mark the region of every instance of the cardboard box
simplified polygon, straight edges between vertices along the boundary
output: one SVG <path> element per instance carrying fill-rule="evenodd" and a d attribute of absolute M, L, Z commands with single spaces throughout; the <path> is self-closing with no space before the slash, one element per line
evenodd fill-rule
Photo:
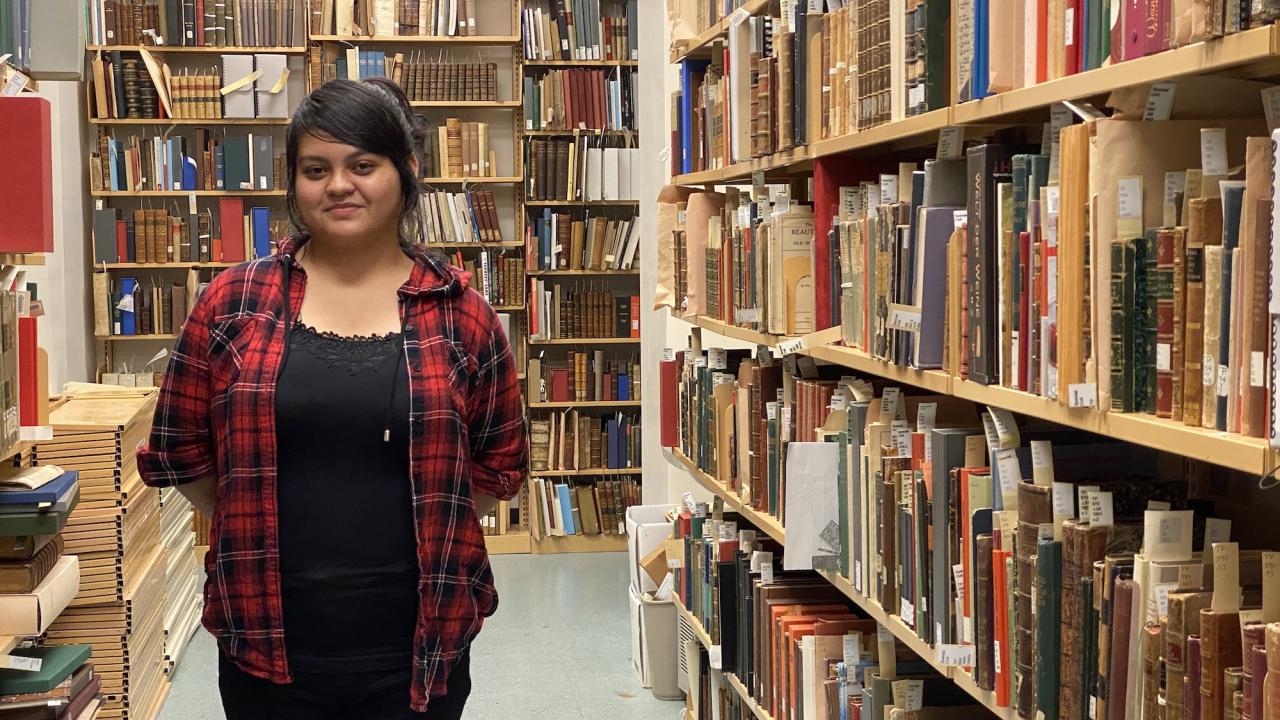
<path fill-rule="evenodd" d="M 79 558 L 73 555 L 60 558 L 50 573 L 32 594 L 0 594 L 0 635 L 10 635 L 20 637 L 39 635 L 45 631 L 78 593 L 80 582 Z"/>

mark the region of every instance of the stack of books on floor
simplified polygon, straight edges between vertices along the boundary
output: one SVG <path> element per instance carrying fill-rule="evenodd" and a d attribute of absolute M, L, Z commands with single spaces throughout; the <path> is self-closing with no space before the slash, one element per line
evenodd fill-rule
<path fill-rule="evenodd" d="M 171 675 L 200 622 L 203 607 L 202 574 L 194 551 L 195 537 L 192 504 L 175 488 L 163 488 L 158 490 L 161 510 L 161 533 L 165 563 L 164 662 L 163 666 L 166 674 Z"/>
<path fill-rule="evenodd" d="M 100 693 L 102 680 L 96 673 L 91 657 L 91 647 L 84 645 L 24 648 L 13 651 L 8 669 L 0 669 L 0 716 L 10 720 L 92 720 L 97 717 L 102 702 Z"/>
<path fill-rule="evenodd" d="M 632 479 L 600 479 L 587 484 L 577 484 L 534 477 L 530 496 L 532 507 L 531 527 L 538 538 L 546 537 L 600 535 L 621 535 L 625 533 L 626 508 L 640 504 L 640 484 Z"/>
<path fill-rule="evenodd" d="M 80 564 L 78 556 L 64 554 L 67 548 L 63 533 L 69 517 L 81 501 L 77 472 L 50 465 L 38 467 L 9 467 L 0 471 L 0 635 L 15 638 L 38 638 L 75 598 L 80 582 Z M 90 648 L 83 645 L 65 648 L 23 648 L 14 650 L 9 658 L 0 659 L 0 717 L 63 720 L 94 717 L 99 701 L 100 680 L 89 660 Z"/>
<path fill-rule="evenodd" d="M 161 509 L 157 490 L 145 487 L 137 471 L 135 449 L 146 439 L 155 405 L 154 391 L 98 397 L 73 396 L 49 414 L 54 439 L 37 443 L 35 455 L 37 464 L 52 463 L 79 471 L 83 502 L 72 514 L 65 533 L 67 550 L 79 553 L 83 567 L 81 593 L 44 635 L 46 645 L 86 644 L 93 646 L 96 671 L 101 676 L 104 701 L 98 717 L 149 720 L 155 717 L 169 686 L 163 668 L 167 556 L 161 537 Z"/>

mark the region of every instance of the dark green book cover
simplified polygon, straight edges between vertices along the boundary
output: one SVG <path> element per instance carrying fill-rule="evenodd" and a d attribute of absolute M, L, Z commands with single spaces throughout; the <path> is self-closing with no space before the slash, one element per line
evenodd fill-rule
<path fill-rule="evenodd" d="M 1110 280 L 1111 300 L 1111 411 L 1131 412 L 1135 409 L 1134 394 L 1135 327 L 1138 323 L 1135 310 L 1135 243 L 1131 240 L 1116 240 L 1111 247 L 1111 263 L 1112 271 Z"/>
<path fill-rule="evenodd" d="M 14 656 L 42 659 L 41 670 L 34 672 L 10 669 L 0 669 L 0 695 L 39 693 L 49 692 L 81 666 L 91 657 L 91 647 L 86 645 L 66 645 L 12 650 Z"/>
<path fill-rule="evenodd" d="M 1089 720 L 1089 705 L 1087 698 L 1094 695 L 1097 672 L 1096 660 L 1098 648 L 1099 615 L 1093 604 L 1094 586 L 1093 576 L 1082 577 L 1080 590 L 1082 613 L 1082 626 L 1079 630 L 1082 636 L 1083 646 L 1082 656 L 1085 661 L 1081 663 L 1083 700 L 1079 703 L 1081 712 L 1077 718 L 1066 720 Z"/>
<path fill-rule="evenodd" d="M 1058 718 L 1060 678 L 1059 672 L 1061 608 L 1061 543 L 1050 539 L 1040 539 L 1037 545 L 1035 589 L 1035 689 L 1037 716 L 1041 713 L 1047 718 Z"/>
<path fill-rule="evenodd" d="M 1156 281 L 1157 267 L 1157 255 L 1155 249 L 1157 229 L 1150 228 L 1145 231 L 1144 236 L 1137 244 L 1135 263 L 1137 277 L 1135 290 L 1137 302 L 1141 305 L 1141 331 L 1136 338 L 1138 345 L 1135 372 L 1135 410 L 1155 415 L 1157 316 L 1157 309 L 1159 289 Z"/>

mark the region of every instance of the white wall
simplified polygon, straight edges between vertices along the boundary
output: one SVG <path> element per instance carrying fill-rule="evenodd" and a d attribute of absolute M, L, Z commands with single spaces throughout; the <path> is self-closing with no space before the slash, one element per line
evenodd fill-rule
<path fill-rule="evenodd" d="M 28 268 L 28 280 L 36 283 L 45 311 L 38 328 L 39 342 L 49 355 L 49 388 L 51 393 L 60 392 L 65 382 L 90 380 L 95 376 L 94 343 L 91 337 L 91 287 L 88 274 L 91 204 L 88 193 L 87 160 L 92 135 L 88 125 L 82 84 L 75 81 L 39 80 L 39 94 L 51 102 L 54 218 L 54 252 L 46 258 L 46 265 Z"/>

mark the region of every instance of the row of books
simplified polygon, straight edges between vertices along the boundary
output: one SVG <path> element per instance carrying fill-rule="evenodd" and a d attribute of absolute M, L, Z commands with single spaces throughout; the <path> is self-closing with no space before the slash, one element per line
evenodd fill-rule
<path fill-rule="evenodd" d="M 639 295 L 618 295 L 611 291 L 575 288 L 563 283 L 550 283 L 544 278 L 530 278 L 530 340 L 617 338 L 639 338 L 640 326 Z"/>
<path fill-rule="evenodd" d="M 497 164 L 495 152 L 490 149 L 489 123 L 474 121 L 464 121 L 459 118 L 448 118 L 444 124 L 435 127 L 427 126 L 423 134 L 423 145 L 421 149 L 420 172 L 424 177 L 459 178 L 494 176 Z"/>
<path fill-rule="evenodd" d="M 531 517 L 529 521 L 536 537 L 603 535 L 621 535 L 625 533 L 625 521 L 627 509 L 640 503 L 640 486 L 638 482 L 628 479 L 611 480 L 603 479 L 587 484 L 558 483 L 548 479 L 534 477 L 531 482 Z"/>
<path fill-rule="evenodd" d="M 97 53 L 90 61 L 94 93 L 94 114 L 99 119 L 225 119 L 288 118 L 291 112 L 287 56 L 276 54 L 223 54 L 220 70 L 174 73 L 167 63 L 143 49 L 139 55 L 115 50 Z"/>
<path fill-rule="evenodd" d="M 274 252 L 276 242 L 287 235 L 288 222 L 282 215 L 273 215 L 270 208 L 246 206 L 244 198 L 218 198 L 217 210 L 192 208 L 186 214 L 174 208 L 174 215 L 167 208 L 138 208 L 131 210 L 107 207 L 94 210 L 93 229 L 94 264 L 132 263 L 145 264 L 181 263 L 236 263 L 267 256 Z"/>
<path fill-rule="evenodd" d="M 533 61 L 562 60 L 593 60 L 622 61 L 639 59 L 637 0 L 526 0 L 523 4 L 521 20 L 524 58 Z"/>
<path fill-rule="evenodd" d="M 537 76 L 525 75 L 523 96 L 526 130 L 636 130 L 635 100 L 637 72 L 622 68 L 609 71 L 585 68 L 548 70 Z"/>
<path fill-rule="evenodd" d="M 896 617 L 951 665 L 968 668 L 977 687 L 994 692 L 995 705 L 1015 708 L 1020 717 L 1157 717 L 1155 707 L 1180 717 L 1223 717 L 1234 701 L 1257 709 L 1261 686 L 1240 687 L 1246 672 L 1255 683 L 1265 675 L 1259 620 L 1269 620 L 1263 607 L 1268 564 L 1280 563 L 1280 555 L 1243 549 L 1230 540 L 1230 522 L 1212 518 L 1216 502 L 1239 507 L 1228 486 L 1250 480 L 1200 463 L 1166 464 L 1156 452 L 1046 425 L 1018 426 L 1011 414 L 994 409 L 978 414 L 972 404 L 951 397 L 911 396 L 818 366 L 789 371 L 768 360 L 760 363 L 744 352 L 712 350 L 704 357 L 685 356 L 663 363 L 663 443 L 678 443 L 689 458 L 746 505 L 781 519 L 787 542 L 783 569 L 839 572 L 857 593 Z M 683 377 L 679 400 L 668 391 L 668 378 Z"/>
<path fill-rule="evenodd" d="M 501 501 L 492 513 L 479 518 L 480 523 L 483 534 L 487 536 L 501 536 L 509 534 L 512 528 L 521 527 L 519 504 L 513 501 Z"/>
<path fill-rule="evenodd" d="M 134 277 L 109 278 L 105 273 L 95 273 L 94 286 L 95 329 L 100 330 L 101 321 L 106 320 L 108 332 L 103 336 L 170 335 L 177 333 L 194 303 L 197 287 L 187 282 L 166 282 L 153 279 L 140 280 Z"/>
<path fill-rule="evenodd" d="M 780 335 L 802 335 L 817 330 L 813 265 L 815 222 L 813 206 L 795 203 L 787 196 L 779 196 L 776 202 L 752 201 L 749 194 L 732 187 L 721 193 L 673 189 L 663 204 L 676 210 L 665 214 L 666 221 L 659 227 L 661 242 L 684 248 L 680 256 L 682 295 L 673 302 L 686 318 L 702 315 Z"/>
<path fill-rule="evenodd" d="M 0 635 L 37 636 L 65 609 L 80 588 L 79 557 L 67 554 L 63 533 L 69 516 L 79 503 L 81 494 L 77 471 L 65 472 L 55 464 L 37 467 L 7 468 L 0 475 Z M 14 649 L 6 668 L 0 670 L 0 715 L 75 719 L 94 716 L 101 702 L 101 682 L 90 659 L 92 649 L 84 644 L 52 648 L 36 647 Z"/>
<path fill-rule="evenodd" d="M 673 48 L 679 48 L 719 23 L 730 18 L 746 4 L 748 0 L 669 0 L 666 4 L 667 19 L 670 24 L 671 42 Z"/>
<path fill-rule="evenodd" d="M 529 361 L 527 370 L 529 402 L 567 402 L 630 401 L 638 398 L 640 389 L 640 366 L 633 360 L 605 359 L 605 350 L 581 351 L 569 350 L 562 365 L 554 360 L 545 360 L 536 357 Z"/>
<path fill-rule="evenodd" d="M 362 80 L 371 77 L 387 77 L 399 84 L 411 102 L 428 101 L 497 101 L 496 63 L 465 63 L 445 62 L 440 56 L 432 60 L 425 51 L 388 54 L 382 51 L 364 51 L 355 46 L 336 51 L 326 46 L 314 45 L 308 49 L 307 69 L 310 87 L 314 88 L 334 79 Z"/>
<path fill-rule="evenodd" d="M 590 137 L 583 135 L 571 140 L 545 139 L 532 139 L 526 142 L 524 164 L 528 175 L 525 185 L 526 197 L 532 200 L 610 201 L 619 200 L 634 200 L 639 187 L 639 149 L 622 146 L 622 139 L 609 137 Z"/>
<path fill-rule="evenodd" d="M 1019 0 L 1006 4 L 966 1 L 957 5 L 957 88 L 961 102 L 1037 84 L 1089 70 L 1147 56 L 1178 47 L 1271 24 L 1280 14 L 1280 5 L 1270 2 L 1242 4 L 1210 2 L 1206 0 L 1159 0 L 1125 5 L 1106 0 L 1057 0 L 1042 2 Z"/>
<path fill-rule="evenodd" d="M 634 216 L 618 218 L 587 214 L 577 217 L 572 212 L 555 212 L 545 207 L 540 215 L 533 215 L 530 224 L 526 229 L 528 265 L 530 269 L 545 270 L 628 270 L 633 268 L 638 246 L 638 218 Z"/>
<path fill-rule="evenodd" d="M 623 469 L 640 466 L 640 433 L 636 417 L 619 412 L 598 417 L 588 415 L 577 410 L 568 410 L 561 412 L 550 412 L 548 420 L 530 420 L 531 472 L 546 471 L 608 469 Z"/>
<path fill-rule="evenodd" d="M 465 190 L 460 192 L 428 191 L 423 193 L 419 207 L 419 222 L 421 226 L 423 242 L 427 244 L 442 244 L 500 242 L 503 238 L 493 192 Z"/>
<path fill-rule="evenodd" d="M 451 264 L 472 274 L 470 286 L 480 292 L 491 305 L 498 307 L 519 307 L 524 305 L 524 284 L 523 259 L 515 256 L 505 256 L 501 250 L 486 249 L 476 254 L 474 258 L 465 257 L 461 251 L 457 251 L 450 259 Z"/>
<path fill-rule="evenodd" d="M 250 133 L 246 135 L 218 135 L 205 128 L 197 128 L 192 139 L 178 134 L 156 135 L 130 134 L 123 138 L 103 129 L 99 131 L 97 149 L 90 156 L 90 183 L 92 190 L 108 192 L 226 190 L 281 190 L 285 179 L 284 153 L 276 154 L 274 137 L 268 133 Z"/>
<path fill-rule="evenodd" d="M 312 35 L 364 36 L 383 37 L 408 36 L 466 36 L 479 35 L 477 21 L 479 17 L 476 0 L 326 0 L 312 3 L 309 28 Z"/>
<path fill-rule="evenodd" d="M 302 18 L 305 11 L 304 0 L 224 0 L 220 2 L 209 0 L 88 0 L 88 41 L 95 45 L 161 45 L 187 47 L 294 47 L 304 44 Z"/>
<path fill-rule="evenodd" d="M 689 674 L 690 702 L 699 718 L 761 716 L 826 720 L 885 720 L 907 717 L 978 719 L 990 714 L 876 620 L 868 618 L 830 583 L 814 573 L 785 571 L 786 554 L 780 545 L 749 530 L 738 530 L 745 524 L 737 514 L 709 512 L 705 502 L 682 508 L 675 522 L 676 551 L 667 553 L 668 565 L 675 566 L 677 598 L 697 626 L 681 648 Z M 703 647 L 697 629 L 711 644 Z"/>

